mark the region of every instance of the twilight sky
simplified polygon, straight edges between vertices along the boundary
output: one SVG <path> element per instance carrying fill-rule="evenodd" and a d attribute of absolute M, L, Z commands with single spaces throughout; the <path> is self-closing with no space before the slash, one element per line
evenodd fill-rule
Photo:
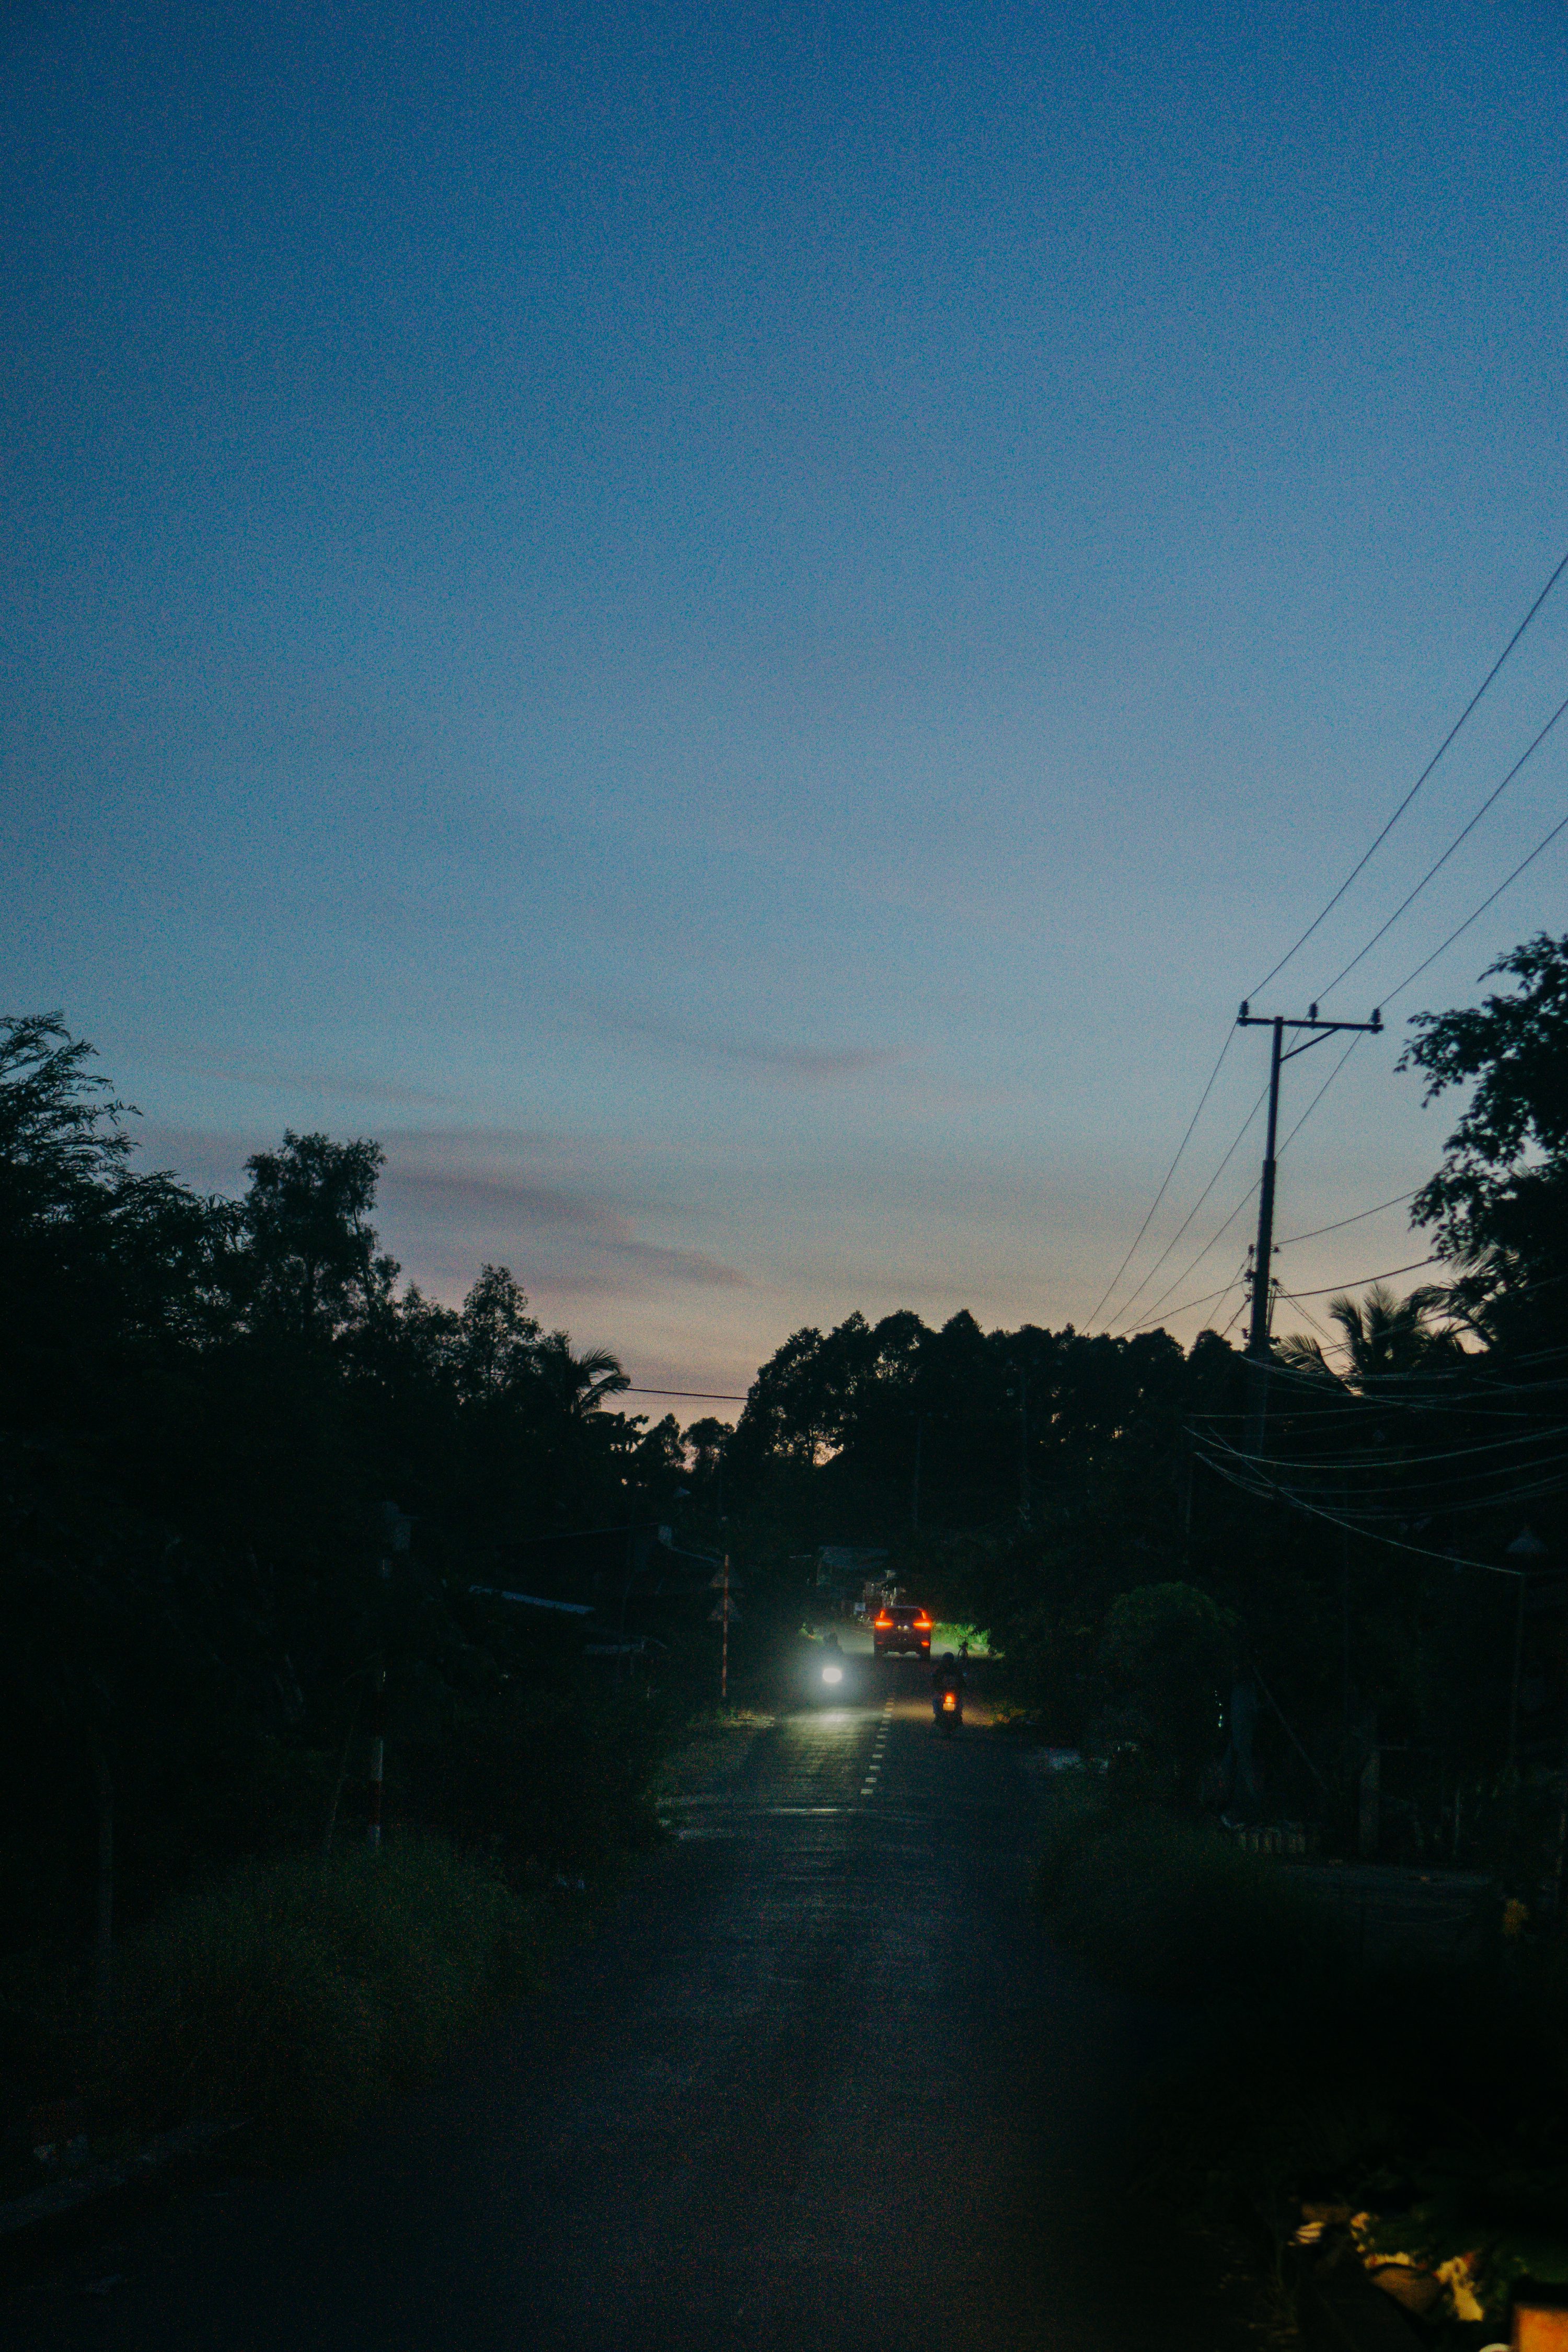
<path fill-rule="evenodd" d="M 384 1142 L 384 1234 L 414 1278 L 455 1297 L 486 1258 L 509 1261 L 549 1318 L 616 1348 L 640 1381 L 732 1391 L 795 1326 L 899 1307 L 1082 1327 L 1144 1215 L 1236 1012 L 1392 814 L 1565 551 L 1565 17 L 1529 5 L 872 5 L 28 6 L 2 30 L 5 1010 L 60 1008 L 136 1103 L 149 1159 L 226 1189 L 287 1123 Z M 1303 1012 L 1419 879 L 1568 692 L 1566 578 L 1412 810 L 1261 1005 Z M 1360 1048 L 1281 1165 L 1285 1237 L 1405 1192 L 1430 1170 L 1452 1119 L 1393 1072 L 1398 1039 Z M 1328 1004 L 1361 1017 L 1447 937 L 1568 809 L 1568 719 Z M 1565 835 L 1389 1012 L 1464 1001 L 1501 948 L 1564 917 Z M 1177 1176 L 1107 1314 L 1165 1250 L 1231 1142 L 1266 1072 L 1263 1033 L 1237 1036 Z M 1284 1254 L 1287 1286 L 1331 1285 L 1420 1256 L 1398 1208 Z M 1243 1200 L 1261 1149 L 1256 1122 L 1128 1316 L 1144 1315 Z M 1243 1207 L 1170 1306 L 1233 1277 L 1247 1238 Z M 1333 1066 L 1329 1045 L 1289 1073 L 1287 1127 Z M 1237 1292 L 1167 1320 L 1184 1338 L 1236 1307 Z"/>

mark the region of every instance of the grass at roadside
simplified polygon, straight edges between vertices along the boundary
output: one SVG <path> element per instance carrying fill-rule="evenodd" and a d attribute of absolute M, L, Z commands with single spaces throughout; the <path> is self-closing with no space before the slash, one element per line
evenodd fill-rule
<path fill-rule="evenodd" d="M 685 1735 L 667 1754 L 655 1782 L 655 1799 L 662 1814 L 679 1814 L 683 1801 L 720 1791 L 738 1774 L 756 1738 L 773 1724 L 773 1715 L 753 1706 L 717 1705 L 701 1709 L 689 1719 Z"/>
<path fill-rule="evenodd" d="M 932 1627 L 931 1648 L 934 1655 L 950 1650 L 956 1654 L 963 1643 L 968 1642 L 970 1656 L 980 1658 L 999 1654 L 992 1652 L 988 1632 L 969 1622 L 937 1621 Z"/>
<path fill-rule="evenodd" d="M 8 1953 L 0 1966 L 0 2195 L 26 2195 L 41 2181 L 34 2147 L 86 2135 L 89 2155 L 119 2155 L 169 2127 L 244 2117 L 250 2128 L 232 2154 L 280 2166 L 329 2149 L 378 2101 L 433 2071 L 452 2042 L 537 1985 L 548 1955 L 586 1927 L 636 1855 L 664 1837 L 653 1787 L 690 1700 L 629 1682 L 623 1687 L 500 1686 L 416 1714 L 395 1740 L 389 1806 L 394 1826 L 379 1855 L 371 1855 L 340 1805 L 336 1853 L 322 1859 L 323 1825 L 337 1754 L 303 1749 L 288 1755 L 287 1785 L 309 1801 L 258 1808 L 256 1842 L 241 1860 L 191 1857 L 188 1878 L 151 1905 L 125 1904 L 110 2001 L 94 1999 L 90 1954 L 61 1945 Z M 132 1821 L 144 1842 L 159 1824 Z M 69 2126 L 37 2121 L 69 2110 Z"/>
<path fill-rule="evenodd" d="M 127 1945 L 101 2060 L 108 2111 L 145 2130 L 199 2117 L 246 2117 L 256 2149 L 275 2162 L 333 2146 L 379 2098 L 427 2074 L 454 2039 L 537 1984 L 549 1930 L 541 1900 L 520 1895 L 486 1865 L 436 1837 L 402 1834 L 376 1856 L 362 1849 L 325 1861 L 292 1854 L 246 1864 L 216 1884 L 186 1894 Z"/>
<path fill-rule="evenodd" d="M 1332 1922 L 1268 1861 L 1245 1853 L 1205 1825 L 1107 1798 L 1080 1774 L 1062 1774 L 1047 1802 L 1047 1832 L 1036 1882 L 1058 1941 L 1085 1956 L 1108 1979 L 1140 1993 L 1185 2001 L 1280 1996 L 1333 1963 Z"/>

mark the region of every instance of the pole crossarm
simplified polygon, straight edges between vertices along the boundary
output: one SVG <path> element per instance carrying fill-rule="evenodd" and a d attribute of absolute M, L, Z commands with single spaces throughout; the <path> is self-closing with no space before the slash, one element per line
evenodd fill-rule
<path fill-rule="evenodd" d="M 1253 1013 L 1248 1000 L 1242 1000 L 1236 1025 L 1279 1026 L 1283 1029 L 1305 1029 L 1326 1034 L 1338 1031 L 1358 1031 L 1369 1034 L 1381 1034 L 1384 1026 L 1380 1008 L 1374 1008 L 1370 1021 L 1359 1022 L 1319 1018 L 1315 1005 L 1310 1007 L 1309 1014 L 1303 1018 Z M 1292 1054 L 1306 1050 L 1305 1045 L 1292 1048 Z"/>

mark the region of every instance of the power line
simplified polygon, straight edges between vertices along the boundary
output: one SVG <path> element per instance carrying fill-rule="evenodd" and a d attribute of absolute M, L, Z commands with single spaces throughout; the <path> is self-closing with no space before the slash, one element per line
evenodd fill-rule
<path fill-rule="evenodd" d="M 1225 1234 L 1258 1191 L 1260 1180 L 1255 1180 L 1211 1239 L 1161 1297 L 1151 1312 L 1130 1328 L 1135 1329 L 1143 1328 L 1157 1318 L 1174 1291 L 1180 1288 L 1223 1237 Z M 1256 1116 L 1268 1090 L 1266 1085 L 1226 1154 L 1188 1218 L 1138 1288 L 1144 1287 L 1189 1225 Z M 1360 1044 L 1363 1032 L 1358 1032 L 1279 1147 L 1281 1156 L 1312 1115 Z M 1139 1294 L 1135 1289 L 1120 1311 L 1118 1320 L 1124 1318 L 1128 1308 Z M 1173 1312 L 1184 1312 L 1185 1308 L 1176 1308 Z"/>
<path fill-rule="evenodd" d="M 1224 1156 L 1185 1219 L 1145 1275 L 1123 1302 L 1114 1321 L 1119 1324 L 1126 1320 L 1131 1307 L 1152 1279 L 1187 1231 L 1237 1149 L 1267 1097 L 1268 1090 L 1267 1083 L 1250 1108 Z M 1171 1288 L 1178 1287 L 1186 1277 L 1183 1275 Z"/>
<path fill-rule="evenodd" d="M 1242 1297 L 1236 1308 L 1218 1336 L 1223 1339 L 1227 1339 L 1236 1323 L 1246 1310 L 1248 1294 L 1244 1286 Z"/>
<path fill-rule="evenodd" d="M 1350 874 L 1279 961 L 1248 993 L 1255 996 L 1283 971 L 1343 897 L 1413 802 L 1495 679 L 1568 566 L 1565 553 L 1464 709 L 1416 780 Z M 1325 996 L 1359 963 L 1406 909 L 1516 776 L 1568 708 L 1566 699 L 1489 798 L 1395 911 L 1321 994 Z M 1180 1164 L 1223 1066 L 1232 1033 L 1228 1032 L 1189 1123 L 1135 1237 L 1086 1321 L 1090 1325 L 1098 1320 L 1142 1243 Z M 1385 1003 L 1400 994 L 1469 927 L 1568 824 L 1565 817 L 1451 936 L 1385 998 Z M 1147 1286 L 1188 1228 L 1234 1152 L 1259 1107 L 1255 1105 L 1241 1130 L 1191 1212 L 1158 1259 L 1122 1304 L 1113 1322 L 1125 1323 L 1130 1307 Z M 1356 1037 L 1279 1148 L 1288 1148 L 1340 1074 L 1360 1040 Z M 1360 1221 L 1360 1217 L 1342 1220 L 1293 1240 L 1305 1239 Z M 1239 1211 L 1239 1206 L 1214 1239 L 1217 1240 Z M 1137 1328 L 1152 1318 L 1144 1317 L 1131 1328 Z M 1363 1217 L 1381 1213 L 1375 1209 L 1359 1213 Z"/>
<path fill-rule="evenodd" d="M 618 1392 L 662 1397 L 686 1398 L 694 1401 L 718 1401 L 747 1402 L 748 1397 L 724 1392 L 709 1392 L 677 1391 L 660 1388 L 651 1388 L 627 1382 Z"/>
<path fill-rule="evenodd" d="M 1476 1400 L 1500 1396 L 1544 1394 L 1568 1387 L 1568 1378 L 1524 1381 L 1495 1378 L 1488 1369 L 1492 1359 L 1489 1350 L 1462 1351 L 1463 1365 L 1451 1370 L 1366 1373 L 1361 1376 L 1363 1391 L 1370 1402 L 1373 1386 L 1394 1383 L 1394 1394 L 1375 1399 L 1379 1412 L 1391 1405 L 1441 1412 L 1471 1412 L 1482 1409 Z M 1521 1364 L 1556 1360 L 1568 1353 L 1568 1349 L 1558 1345 L 1504 1360 Z M 1280 1377 L 1315 1384 L 1319 1376 L 1281 1364 L 1275 1367 Z M 1453 1383 L 1469 1375 L 1469 1386 L 1456 1391 Z M 1557 1276 L 1530 1288 L 1542 1288 L 1566 1277 Z"/>
<path fill-rule="evenodd" d="M 1205 1452 L 1199 1455 L 1213 1471 L 1234 1486 L 1255 1496 L 1263 1491 L 1275 1494 L 1291 1507 L 1366 1539 L 1448 1565 L 1468 1567 L 1513 1579 L 1521 1578 L 1522 1571 L 1411 1544 L 1347 1520 L 1310 1504 L 1260 1473 L 1252 1481 L 1239 1477 Z"/>
<path fill-rule="evenodd" d="M 1377 1470 L 1423 1469 L 1432 1464 L 1496 1453 L 1568 1437 L 1568 1423 L 1531 1428 L 1469 1445 L 1432 1452 L 1374 1458 L 1364 1452 L 1356 1455 L 1269 1455 L 1251 1453 L 1224 1442 L 1230 1454 L 1259 1469 Z M 1378 1409 L 1368 1405 L 1363 1419 L 1376 1418 Z"/>
<path fill-rule="evenodd" d="M 1247 993 L 1256 997 L 1289 962 L 1341 900 L 1411 804 L 1510 656 L 1568 565 L 1568 554 L 1565 554 L 1482 682 L 1427 764 L 1351 873 L 1280 961 Z"/>
<path fill-rule="evenodd" d="M 1568 565 L 1566 553 L 1439 749 L 1352 872 L 1283 958 L 1250 993 L 1254 994 L 1281 971 L 1348 889 L 1415 796 L 1508 658 Z M 1321 993 L 1326 996 L 1355 967 L 1402 915 L 1505 790 L 1568 709 L 1566 698 L 1507 775 L 1388 919 Z M 1229 1031 L 1176 1151 L 1132 1243 L 1087 1320 L 1090 1325 L 1097 1320 L 1139 1247 L 1174 1176 L 1223 1066 L 1233 1032 Z M 1186 1233 L 1261 1107 L 1261 1095 L 1201 1194 L 1170 1242 L 1119 1309 L 1113 1325 L 1125 1325 L 1131 1308 Z M 1568 826 L 1567 816 L 1554 827 L 1437 950 L 1384 998 L 1386 1003 L 1404 992 L 1456 940 Z M 1279 1148 L 1282 1156 L 1335 1082 L 1361 1041 L 1358 1032 Z M 1127 1327 L 1131 1329 L 1143 1328 L 1223 1235 L 1246 1202 L 1244 1198 L 1206 1246 L 1161 1297 L 1153 1312 Z M 1281 1244 L 1281 1248 L 1360 1221 L 1415 1196 L 1414 1192 Z M 1201 1298 L 1173 1311 L 1179 1313 L 1208 1301 Z"/>
<path fill-rule="evenodd" d="M 1562 576 L 1564 570 L 1568 570 L 1568 554 L 1565 554 L 1555 568 L 1548 581 L 1516 629 L 1494 664 L 1436 751 L 1395 810 L 1358 863 L 1333 895 L 1286 953 L 1279 961 L 1248 993 L 1255 996 L 1280 972 L 1312 935 L 1356 879 L 1420 791 L 1453 741 L 1493 682 Z M 1097 1321 L 1139 1247 L 1165 1194 L 1182 1160 L 1205 1105 L 1216 1081 L 1230 1045 L 1232 1033 L 1228 1030 L 1218 1057 L 1200 1097 L 1198 1103 L 1147 1213 L 1131 1244 L 1105 1289 L 1086 1320 L 1090 1326 Z M 1437 862 L 1439 866 L 1458 845 L 1465 835 L 1487 811 L 1524 763 L 1531 755 L 1562 712 L 1560 709 L 1521 761 L 1503 781 L 1476 816 L 1444 854 L 1444 857 Z M 1158 1268 L 1192 1221 L 1190 1216 L 1168 1246 L 1166 1251 L 1127 1300 L 1123 1304 L 1116 1320 L 1120 1322 L 1125 1318 L 1126 1312 Z M 1376 941 L 1399 916 L 1431 878 L 1437 869 L 1435 866 L 1389 920 L 1360 953 L 1363 956 Z M 1292 1135 L 1298 1131 L 1305 1118 L 1316 1108 L 1317 1102 L 1338 1074 L 1339 1067 L 1342 1067 L 1342 1062 L 1336 1068 L 1312 1104 L 1309 1106 L 1309 1111 L 1297 1124 L 1297 1129 L 1292 1130 Z M 1338 984 L 1338 980 L 1345 977 L 1353 966 L 1353 962 L 1362 960 L 1359 955 L 1351 965 L 1347 965 L 1335 981 L 1330 983 L 1331 988 Z M 1194 1205 L 1194 1215 L 1202 1204 L 1202 1200 L 1207 1197 L 1207 1191 L 1213 1188 L 1211 1184 Z M 1538 856 L 1548 844 L 1544 841 L 1531 856 Z M 1523 868 L 1522 864 L 1509 879 L 1510 883 Z M 1424 965 L 1410 976 L 1412 980 L 1419 975 L 1419 971 L 1427 968 Z M 1401 983 L 1401 990 L 1394 992 L 1398 994 L 1410 982 Z M 1477 910 L 1477 915 L 1486 910 L 1484 906 Z M 1453 942 L 1451 939 L 1445 942 L 1445 948 Z M 1506 889 L 1508 882 L 1500 887 Z M 1568 702 L 1561 708 L 1568 709 Z M 1325 995 L 1330 992 L 1326 990 L 1321 992 Z M 1452 936 L 1456 938 L 1460 934 L 1456 933 Z M 1525 865 L 1532 861 L 1526 859 Z M 1440 949 L 1437 953 L 1441 953 L 1445 950 Z M 1547 839 L 1555 837 L 1554 834 Z M 1461 930 L 1467 926 L 1460 926 Z M 1500 895 L 1500 891 L 1493 896 Z"/>
<path fill-rule="evenodd" d="M 1097 1319 L 1139 1246 L 1163 1197 L 1182 1159 L 1224 1063 L 1235 1034 L 1232 1025 L 1227 1030 L 1218 1056 L 1190 1121 L 1147 1213 L 1133 1241 L 1100 1297 L 1086 1320 L 1090 1327 Z"/>
<path fill-rule="evenodd" d="M 1174 1291 L 1179 1288 L 1216 1245 L 1237 1218 L 1248 1204 L 1258 1190 L 1258 1180 L 1255 1181 L 1211 1239 L 1162 1296 L 1149 1314 L 1132 1328 L 1140 1329 L 1157 1318 Z"/>
<path fill-rule="evenodd" d="M 1439 947 L 1383 998 L 1384 1004 L 1391 1003 L 1447 950 L 1449 947 L 1485 912 L 1568 826 L 1568 816 L 1559 821 L 1505 879 L 1444 941 Z"/>
<path fill-rule="evenodd" d="M 1271 1370 L 1279 1380 L 1303 1388 L 1311 1395 L 1310 1417 L 1314 1424 L 1325 1419 L 1384 1414 L 1392 1409 L 1447 1416 L 1527 1418 L 1525 1408 L 1499 1405 L 1499 1398 L 1551 1396 L 1568 1390 L 1568 1376 L 1525 1381 L 1499 1379 L 1492 1372 L 1489 1352 L 1461 1350 L 1461 1362 L 1451 1368 L 1361 1373 L 1353 1392 L 1338 1373 L 1330 1373 L 1341 1402 L 1325 1402 L 1321 1372 L 1276 1360 Z M 1568 1349 L 1558 1346 L 1510 1360 L 1519 1363 L 1559 1360 Z M 1205 1416 L 1210 1422 L 1244 1419 L 1244 1414 L 1213 1412 Z"/>
<path fill-rule="evenodd" d="M 1184 1313 L 1226 1296 L 1237 1282 L 1245 1278 L 1245 1265 L 1226 1284 L 1212 1292 L 1184 1302 L 1177 1307 L 1171 1311 L 1174 1314 Z M 1160 1310 L 1157 1307 L 1150 1315 L 1129 1327 L 1126 1336 L 1143 1328 L 1150 1323 L 1158 1319 Z"/>
<path fill-rule="evenodd" d="M 1235 1286 L 1238 1276 L 1235 1276 L 1215 1290 L 1194 1299 L 1183 1301 L 1180 1306 L 1172 1310 L 1173 1314 L 1182 1314 L 1227 1296 Z M 1130 1337 L 1158 1319 L 1157 1312 L 1129 1326 L 1126 1332 L 1120 1336 Z"/>
<path fill-rule="evenodd" d="M 1340 1282 L 1294 1293 L 1280 1292 L 1279 1296 L 1293 1301 L 1327 1295 L 1331 1292 L 1347 1292 L 1351 1289 L 1393 1278 L 1397 1276 L 1438 1263 L 1438 1255 L 1435 1254 L 1419 1261 L 1376 1275 L 1351 1278 L 1348 1282 Z"/>
<path fill-rule="evenodd" d="M 1336 1340 L 1317 1319 L 1309 1309 L 1302 1306 L 1300 1311 L 1326 1347 L 1342 1346 L 1342 1341 Z M 1292 1304 L 1300 1304 L 1291 1294 L 1279 1294 L 1283 1297 L 1289 1297 Z"/>
<path fill-rule="evenodd" d="M 1276 1245 L 1281 1249 L 1357 1223 L 1396 1205 L 1401 1205 L 1413 1199 L 1420 1189 L 1415 1187 L 1412 1191 L 1351 1216 L 1281 1241 Z"/>
<path fill-rule="evenodd" d="M 1346 1049 L 1279 1147 L 1280 1158 L 1307 1122 L 1361 1044 L 1363 1034 L 1367 1033 L 1358 1031 Z"/>
<path fill-rule="evenodd" d="M 1565 698 L 1519 760 L 1393 913 L 1365 944 L 1320 993 L 1325 999 L 1364 958 L 1406 910 L 1516 777 L 1568 709 L 1568 698 Z"/>

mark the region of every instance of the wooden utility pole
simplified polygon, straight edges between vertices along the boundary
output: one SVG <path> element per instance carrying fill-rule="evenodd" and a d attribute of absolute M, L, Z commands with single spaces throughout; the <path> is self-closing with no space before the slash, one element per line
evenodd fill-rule
<path fill-rule="evenodd" d="M 373 1853 L 381 1847 L 384 1822 L 386 1669 L 384 1656 L 374 1667 L 371 1688 L 369 1781 L 367 1842 Z"/>
<path fill-rule="evenodd" d="M 732 1598 L 730 1554 L 723 1554 L 721 1570 L 711 1578 L 710 1588 L 721 1596 L 710 1614 L 710 1622 L 720 1622 L 721 1628 L 721 1702 L 727 1702 L 728 1667 L 728 1637 L 731 1619 L 739 1619 L 740 1612 Z"/>
<path fill-rule="evenodd" d="M 1315 1003 L 1304 1019 L 1251 1014 L 1248 1001 L 1242 1001 L 1237 1025 L 1265 1025 L 1272 1030 L 1266 1150 L 1260 1183 L 1258 1225 L 1253 1271 L 1253 1291 L 1247 1354 L 1251 1361 L 1245 1450 L 1255 1454 L 1261 1450 L 1267 1413 L 1278 1119 L 1281 1066 L 1329 1035 L 1341 1032 L 1382 1033 L 1381 1012 L 1375 1009 L 1370 1022 L 1320 1020 Z M 1312 1032 L 1302 1043 L 1283 1051 L 1283 1034 L 1288 1029 Z"/>
<path fill-rule="evenodd" d="M 372 1676 L 370 1694 L 370 1753 L 367 1843 L 373 1852 L 381 1849 L 384 1824 L 387 1669 L 384 1645 L 377 1655 Z M 393 1514 L 392 1539 L 395 1551 L 407 1550 L 411 1523 L 392 1506 L 384 1506 L 384 1510 Z M 386 1636 L 387 1591 L 393 1576 L 393 1559 L 385 1556 L 380 1560 L 382 1632 L 384 1643 Z"/>

